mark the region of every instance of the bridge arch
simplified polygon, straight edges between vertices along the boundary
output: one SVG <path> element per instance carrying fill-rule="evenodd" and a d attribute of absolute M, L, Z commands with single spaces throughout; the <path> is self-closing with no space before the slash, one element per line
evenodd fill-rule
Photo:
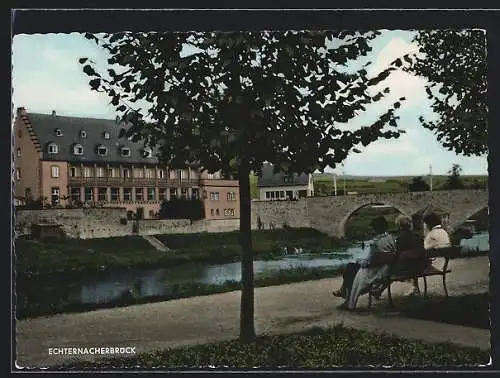
<path fill-rule="evenodd" d="M 413 215 L 412 209 L 402 206 L 391 201 L 383 200 L 385 201 L 368 200 L 365 202 L 354 204 L 353 203 L 353 207 L 349 209 L 347 213 L 343 216 L 338 225 L 339 229 L 338 232 L 339 236 L 344 237 L 346 236 L 346 226 L 349 220 L 356 212 L 365 207 L 377 205 L 381 205 L 393 208 L 402 214 L 411 218 Z"/>

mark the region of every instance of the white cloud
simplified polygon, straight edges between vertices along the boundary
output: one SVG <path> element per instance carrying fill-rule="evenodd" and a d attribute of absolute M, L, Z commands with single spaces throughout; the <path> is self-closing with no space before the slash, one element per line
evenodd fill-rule
<path fill-rule="evenodd" d="M 408 109 L 419 105 L 426 100 L 425 88 L 426 80 L 421 77 L 417 77 L 407 72 L 400 70 L 392 72 L 390 76 L 371 90 L 373 94 L 377 91 L 379 91 L 386 87 L 390 87 L 390 93 L 381 101 L 380 106 L 385 106 L 396 101 L 399 97 L 404 97 L 407 99 L 402 103 L 402 107 Z M 388 68 L 390 63 L 396 59 L 402 57 L 406 54 L 418 53 L 418 48 L 415 43 L 410 43 L 399 37 L 392 39 L 379 53 L 373 64 L 369 67 L 368 74 L 372 76 Z"/>

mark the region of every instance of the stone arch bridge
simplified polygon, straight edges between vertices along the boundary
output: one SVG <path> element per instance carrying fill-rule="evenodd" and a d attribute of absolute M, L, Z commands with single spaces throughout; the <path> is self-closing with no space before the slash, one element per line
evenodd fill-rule
<path fill-rule="evenodd" d="M 452 231 L 462 224 L 469 218 L 478 212 L 488 207 L 488 189 L 468 189 L 466 190 L 432 191 L 376 194 L 362 194 L 342 196 L 314 197 L 307 198 L 296 201 L 252 201 L 252 228 L 258 229 L 258 218 L 265 229 L 272 227 L 279 228 L 286 224 L 291 227 L 310 227 L 335 237 L 344 237 L 346 222 L 355 211 L 368 205 L 381 204 L 393 207 L 405 215 L 412 216 L 429 207 L 438 208 L 447 215 L 447 228 Z"/>

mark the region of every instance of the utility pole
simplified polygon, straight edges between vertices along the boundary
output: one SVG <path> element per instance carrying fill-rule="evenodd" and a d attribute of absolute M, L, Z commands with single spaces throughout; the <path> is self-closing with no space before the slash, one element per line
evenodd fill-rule
<path fill-rule="evenodd" d="M 429 167 L 430 184 L 430 191 L 434 190 L 433 189 L 432 174 L 432 164 L 430 164 Z"/>
<path fill-rule="evenodd" d="M 342 164 L 343 170 L 343 187 L 344 195 L 347 195 L 346 188 L 346 183 L 345 168 L 344 164 Z"/>
<path fill-rule="evenodd" d="M 337 179 L 336 181 L 337 174 L 335 173 L 333 173 L 333 177 L 334 189 L 334 195 L 337 196 Z"/>

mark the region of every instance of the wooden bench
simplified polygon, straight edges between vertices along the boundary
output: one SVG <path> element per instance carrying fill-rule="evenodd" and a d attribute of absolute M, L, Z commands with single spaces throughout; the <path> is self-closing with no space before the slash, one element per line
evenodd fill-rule
<path fill-rule="evenodd" d="M 396 282 L 408 281 L 414 279 L 423 278 L 424 282 L 424 297 L 427 297 L 427 277 L 432 276 L 441 276 L 446 299 L 448 296 L 448 290 L 446 284 L 446 275 L 452 271 L 448 267 L 449 260 L 454 257 L 459 257 L 461 254 L 461 247 L 457 246 L 451 246 L 451 247 L 427 250 L 405 251 L 401 251 L 395 256 L 387 254 L 382 254 L 377 257 L 375 262 L 368 265 L 368 267 L 374 267 L 389 264 L 389 272 L 386 284 L 388 296 L 389 306 L 393 309 L 393 304 L 391 292 L 391 283 Z M 443 265 L 439 268 L 431 264 L 438 258 L 443 258 Z M 430 264 L 421 270 L 412 270 L 411 266 L 424 265 L 428 260 Z M 373 290 L 368 289 L 369 299 L 368 308 L 370 308 L 372 303 L 372 298 L 374 294 Z M 400 268 L 403 264 L 409 267 L 406 271 Z"/>

